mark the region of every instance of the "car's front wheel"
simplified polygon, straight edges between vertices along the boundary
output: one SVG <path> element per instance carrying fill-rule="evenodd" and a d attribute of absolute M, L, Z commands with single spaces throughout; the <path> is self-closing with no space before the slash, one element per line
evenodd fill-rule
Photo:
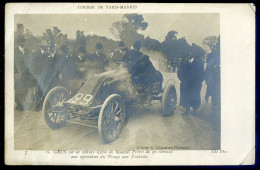
<path fill-rule="evenodd" d="M 108 143 L 112 142 L 118 138 L 125 122 L 125 108 L 124 103 L 120 95 L 114 94 L 108 97 L 103 104 L 100 111 L 98 121 L 98 129 L 99 133 L 102 137 L 104 142 Z"/>
<path fill-rule="evenodd" d="M 65 100 L 69 99 L 69 94 L 67 90 L 64 87 L 58 86 L 49 91 L 44 100 L 43 107 L 43 112 L 45 120 L 48 126 L 52 129 L 56 129 L 61 127 L 65 125 L 66 123 L 66 111 L 64 110 L 63 103 Z"/>

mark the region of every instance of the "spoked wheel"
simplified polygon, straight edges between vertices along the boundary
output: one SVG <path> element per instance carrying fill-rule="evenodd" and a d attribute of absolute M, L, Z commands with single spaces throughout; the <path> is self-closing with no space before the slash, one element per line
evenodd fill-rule
<path fill-rule="evenodd" d="M 109 143 L 112 142 L 118 138 L 125 122 L 125 108 L 124 103 L 120 95 L 114 94 L 108 97 L 103 104 L 101 108 L 98 120 L 98 129 L 99 133 L 102 137 L 105 143 Z"/>
<path fill-rule="evenodd" d="M 63 106 L 63 102 L 70 98 L 67 90 L 64 87 L 58 86 L 49 91 L 44 100 L 43 107 L 43 112 L 45 119 L 46 122 L 50 128 L 55 129 L 59 128 L 65 125 L 66 123 L 66 114 L 65 110 Z"/>
<path fill-rule="evenodd" d="M 174 112 L 175 107 L 177 102 L 176 90 L 174 86 L 175 85 L 170 84 L 166 86 L 163 92 L 163 94 L 161 104 L 161 111 L 162 109 L 161 114 L 164 116 L 169 116 L 173 114 Z"/>

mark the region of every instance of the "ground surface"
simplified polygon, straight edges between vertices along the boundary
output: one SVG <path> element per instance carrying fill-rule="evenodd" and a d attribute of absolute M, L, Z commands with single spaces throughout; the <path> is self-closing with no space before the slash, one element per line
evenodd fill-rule
<path fill-rule="evenodd" d="M 16 150 L 56 150 L 60 149 L 67 150 L 107 149 L 114 149 L 118 150 L 135 149 L 141 146 L 149 146 L 172 147 L 176 146 L 181 147 L 189 147 L 189 149 L 199 150 L 204 149 L 220 149 L 220 144 L 219 117 L 214 117 L 209 114 L 209 109 L 208 105 L 205 105 L 204 98 L 206 86 L 204 82 L 201 92 L 202 104 L 199 110 L 199 115 L 197 116 L 190 115 L 184 116 L 181 114 L 185 111 L 182 107 L 177 106 L 174 115 L 169 117 L 162 117 L 159 111 L 160 107 L 160 103 L 156 102 L 150 107 L 132 106 L 132 114 L 117 140 L 109 144 L 104 144 L 101 137 L 98 134 L 97 129 L 75 124 L 68 123 L 65 127 L 55 130 L 50 129 L 44 121 L 43 113 L 41 111 L 37 112 L 32 110 L 24 111 L 23 112 L 15 110 L 14 123 L 15 136 L 14 137 L 15 144 L 14 145 Z M 173 79 L 176 87 L 179 102 L 179 82 L 174 73 L 168 73 L 163 75 L 165 79 Z"/>

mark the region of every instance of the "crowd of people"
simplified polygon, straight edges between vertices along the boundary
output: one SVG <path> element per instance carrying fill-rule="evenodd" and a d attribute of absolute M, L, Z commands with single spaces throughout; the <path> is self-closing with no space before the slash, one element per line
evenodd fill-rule
<path fill-rule="evenodd" d="M 103 52 L 103 45 L 99 42 L 97 42 L 95 47 L 96 51 L 92 54 L 87 53 L 86 46 L 79 46 L 75 53 L 71 55 L 69 47 L 66 44 L 57 49 L 57 45 L 54 43 L 47 43 L 43 41 L 39 50 L 32 52 L 25 48 L 25 37 L 22 35 L 17 35 L 17 48 L 15 48 L 14 60 L 15 62 L 14 66 L 15 82 L 15 90 L 16 110 L 23 110 L 31 107 L 32 103 L 28 103 L 25 99 L 28 94 L 28 89 L 33 87 L 33 93 L 31 99 L 36 105 L 36 111 L 41 110 L 44 99 L 49 90 L 57 86 L 63 86 L 68 89 L 72 95 L 76 93 L 88 77 L 96 73 L 101 73 L 107 70 L 113 69 L 120 65 L 123 63 L 130 73 L 135 63 L 144 53 L 140 52 L 141 45 L 141 41 L 137 41 L 133 44 L 133 48 L 131 49 L 126 48 L 123 41 L 119 41 L 118 48 L 110 56 L 106 56 Z M 145 83 L 139 79 L 135 80 L 137 84 L 141 84 L 142 87 L 145 87 Z M 148 57 L 146 62 L 150 62 L 150 67 L 154 68 Z M 139 67 L 137 69 L 140 73 Z"/>
<path fill-rule="evenodd" d="M 17 105 L 17 110 L 22 110 L 27 109 L 32 106 L 26 103 L 25 99 L 28 94 L 28 89 L 33 87 L 34 91 L 32 98 L 36 105 L 36 109 L 38 112 L 41 108 L 45 97 L 49 90 L 60 85 L 65 86 L 72 94 L 76 93 L 88 76 L 97 73 L 103 72 L 111 68 L 115 68 L 119 63 L 123 63 L 133 77 L 140 77 L 140 73 L 148 75 L 152 72 L 155 73 L 150 75 L 162 80 L 162 75 L 153 66 L 148 56 L 145 56 L 140 50 L 142 42 L 138 40 L 134 42 L 131 50 L 124 46 L 124 42 L 120 41 L 117 48 L 110 56 L 106 56 L 103 51 L 103 45 L 98 41 L 95 47 L 96 51 L 92 54 L 87 53 L 86 46 L 81 46 L 71 55 L 68 45 L 62 45 L 57 49 L 57 44 L 50 42 L 51 43 L 42 42 L 39 50 L 32 52 L 25 48 L 25 37 L 22 35 L 17 35 L 17 46 L 14 52 L 15 95 L 15 101 Z M 204 52 L 192 45 L 186 56 L 183 56 L 176 67 L 178 77 L 181 82 L 180 87 L 180 105 L 187 109 L 185 114 L 189 114 L 191 106 L 195 115 L 201 103 L 200 93 L 203 80 L 207 83 L 206 102 L 211 95 L 213 112 L 218 112 L 220 108 L 220 65 L 219 42 L 208 55 L 206 60 L 207 66 L 204 70 L 204 62 L 203 58 Z M 148 79 L 133 79 L 134 83 L 140 86 L 142 91 L 149 90 L 149 84 Z M 134 64 L 139 58 L 144 57 L 138 66 Z M 150 96 L 144 95 L 144 98 L 152 98 Z M 137 69 L 131 69 L 134 67 L 138 67 Z M 142 94 L 150 94 L 145 92 Z"/>
<path fill-rule="evenodd" d="M 32 100 L 35 102 L 37 111 L 41 109 L 43 102 L 47 92 L 53 88 L 60 85 L 64 86 L 69 89 L 72 94 L 76 92 L 80 87 L 82 82 L 86 79 L 88 74 L 100 73 L 105 71 L 106 67 L 109 67 L 112 57 L 109 58 L 102 52 L 103 48 L 102 44 L 99 41 L 96 45 L 96 50 L 94 54 L 88 54 L 85 46 L 80 46 L 74 54 L 69 53 L 69 49 L 68 45 L 63 45 L 57 49 L 57 45 L 54 43 L 47 43 L 43 41 L 39 50 L 32 52 L 25 48 L 25 44 L 26 38 L 22 35 L 17 35 L 17 46 L 14 52 L 14 65 L 15 87 L 15 98 L 17 110 L 22 110 L 27 109 L 32 106 L 25 100 L 28 93 L 28 88 L 33 88 Z"/>

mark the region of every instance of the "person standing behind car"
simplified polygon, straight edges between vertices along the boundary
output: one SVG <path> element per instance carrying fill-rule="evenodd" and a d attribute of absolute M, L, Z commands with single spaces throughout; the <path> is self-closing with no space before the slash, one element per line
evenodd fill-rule
<path fill-rule="evenodd" d="M 89 60 L 88 62 L 88 60 L 86 47 L 82 46 L 80 46 L 76 52 L 75 51 L 74 57 L 73 57 L 76 68 L 77 72 L 78 70 L 77 78 L 82 78 L 84 79 L 87 75 L 89 71 L 90 67 L 88 65 Z"/>
<path fill-rule="evenodd" d="M 118 44 L 119 48 L 117 51 L 115 51 L 111 57 L 112 62 L 115 62 L 120 61 L 118 62 L 122 61 L 123 58 L 126 52 L 127 51 L 125 46 L 124 41 L 120 41 Z"/>
<path fill-rule="evenodd" d="M 28 93 L 28 88 L 30 87 L 31 79 L 31 75 L 29 69 L 29 58 L 28 58 L 30 54 L 29 50 L 25 48 L 25 37 L 22 35 L 18 35 L 17 40 L 18 47 L 14 49 L 14 63 L 15 91 L 15 101 L 17 105 L 16 109 L 18 110 L 22 110 L 27 109 L 26 106 L 25 99 Z"/>
<path fill-rule="evenodd" d="M 133 49 L 128 51 L 123 58 L 123 62 L 127 65 L 126 66 L 128 69 L 129 70 L 134 66 L 137 60 L 141 58 L 144 54 L 140 51 L 141 47 L 141 42 L 140 40 L 136 40 L 133 45 Z"/>
<path fill-rule="evenodd" d="M 31 71 L 33 75 L 36 80 L 37 87 L 36 90 L 36 111 L 37 111 L 41 110 L 45 95 L 47 94 L 48 90 L 52 88 L 54 85 L 52 87 L 51 83 L 55 77 L 55 73 L 53 71 L 55 60 L 56 54 L 56 50 L 54 44 L 47 44 L 46 42 L 42 42 L 41 49 L 33 54 L 32 61 Z"/>
<path fill-rule="evenodd" d="M 73 87 L 73 89 L 78 89 L 82 86 L 84 82 L 87 78 L 90 73 L 91 75 L 90 71 L 91 67 L 92 67 L 90 61 L 89 62 L 87 51 L 85 46 L 81 46 L 74 52 L 74 56 L 72 60 L 75 66 L 75 75 L 74 79 L 75 81 Z"/>
<path fill-rule="evenodd" d="M 96 48 L 96 52 L 93 54 L 92 54 L 90 59 L 91 61 L 92 67 L 92 71 L 95 73 L 101 73 L 105 71 L 105 69 L 108 65 L 108 60 L 106 56 L 103 52 L 103 47 L 102 43 L 98 42 L 95 47 Z"/>
<path fill-rule="evenodd" d="M 60 75 L 61 82 L 62 86 L 63 86 L 70 91 L 71 91 L 71 94 L 74 94 L 76 90 L 78 90 L 76 86 L 75 88 L 75 80 L 78 72 L 74 61 L 70 55 L 69 54 L 69 48 L 67 45 L 63 45 L 61 48 L 61 56 L 63 61 L 61 67 L 60 67 L 58 75 Z"/>
<path fill-rule="evenodd" d="M 117 67 L 123 60 L 123 58 L 128 51 L 128 48 L 125 47 L 124 41 L 120 41 L 118 44 L 119 47 L 118 50 L 117 50 L 112 53 L 111 52 L 111 56 L 109 60 L 109 67 L 113 69 Z"/>
<path fill-rule="evenodd" d="M 46 93 L 53 88 L 57 86 L 60 86 L 62 82 L 62 74 L 60 74 L 59 69 L 60 69 L 64 59 L 63 55 L 61 51 L 61 50 L 56 48 L 56 44 L 55 43 L 51 43 L 50 46 L 50 53 L 47 60 L 49 65 L 49 69 L 45 78 L 44 84 L 45 82 L 45 87 Z"/>
<path fill-rule="evenodd" d="M 40 49 L 32 54 L 32 60 L 30 68 L 30 71 L 33 76 L 35 80 L 34 82 L 35 84 L 35 95 L 36 111 L 40 110 L 41 106 L 40 108 L 41 103 L 42 105 L 43 99 L 42 83 L 44 80 L 44 78 L 47 71 L 46 70 L 48 69 L 44 69 L 45 65 L 45 61 L 48 55 L 48 48 L 47 43 L 42 42 L 41 47 Z"/>

